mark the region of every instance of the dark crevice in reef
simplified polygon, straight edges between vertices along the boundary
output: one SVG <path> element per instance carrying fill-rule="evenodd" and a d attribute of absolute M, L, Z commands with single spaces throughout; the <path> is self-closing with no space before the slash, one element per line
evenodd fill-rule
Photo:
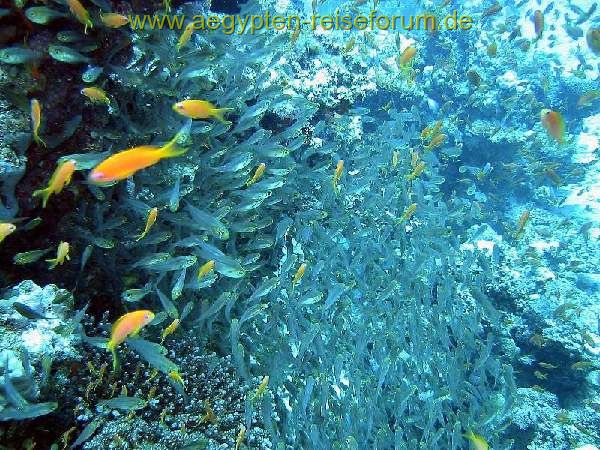
<path fill-rule="evenodd" d="M 238 14 L 241 10 L 241 5 L 246 2 L 242 0 L 237 0 L 233 1 L 229 0 L 212 0 L 210 10 L 215 13 L 234 14 Z"/>

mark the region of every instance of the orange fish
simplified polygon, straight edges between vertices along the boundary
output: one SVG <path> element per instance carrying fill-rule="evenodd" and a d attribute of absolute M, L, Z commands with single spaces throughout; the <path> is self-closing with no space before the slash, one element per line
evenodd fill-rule
<path fill-rule="evenodd" d="M 34 191 L 32 195 L 34 197 L 42 197 L 42 205 L 44 209 L 51 194 L 59 194 L 65 186 L 69 184 L 73 173 L 76 168 L 75 160 L 68 160 L 59 164 L 55 170 L 46 188 L 44 189 Z"/>
<path fill-rule="evenodd" d="M 185 140 L 182 138 L 189 133 L 191 123 L 188 123 L 174 138 L 162 147 L 151 145 L 140 146 L 121 151 L 111 156 L 100 163 L 91 171 L 88 178 L 90 183 L 102 186 L 110 186 L 133 175 L 138 171 L 158 163 L 161 159 L 179 156 L 187 152 L 188 148 L 182 147 L 179 143 Z"/>
<path fill-rule="evenodd" d="M 214 118 L 226 124 L 230 124 L 230 122 L 225 120 L 223 116 L 224 113 L 233 110 L 233 108 L 216 108 L 213 104 L 208 101 L 202 100 L 190 100 L 181 101 L 173 105 L 173 110 L 182 115 L 192 119 L 199 119 Z"/>
<path fill-rule="evenodd" d="M 85 26 L 84 33 L 87 34 L 87 27 L 93 28 L 93 24 L 90 18 L 89 12 L 87 10 L 78 0 L 67 0 L 67 3 L 71 12 L 76 19 Z"/>
<path fill-rule="evenodd" d="M 408 64 L 415 56 L 417 52 L 417 50 L 415 47 L 409 46 L 403 52 L 400 56 L 399 61 L 400 66 L 404 66 Z"/>
<path fill-rule="evenodd" d="M 34 141 L 39 145 L 43 145 L 46 146 L 45 142 L 39 137 L 39 130 L 41 123 L 41 106 L 38 100 L 34 98 L 30 101 L 31 109 L 32 131 Z"/>
<path fill-rule="evenodd" d="M 130 336 L 136 336 L 143 327 L 148 324 L 154 319 L 155 315 L 152 311 L 146 310 L 137 310 L 125 314 L 118 319 L 112 326 L 110 339 L 107 344 L 107 349 L 113 354 L 113 370 L 118 371 L 118 361 L 116 351 L 116 347 L 126 340 Z"/>
<path fill-rule="evenodd" d="M 129 18 L 125 15 L 114 13 L 107 13 L 105 14 L 100 14 L 100 19 L 104 25 L 110 28 L 118 28 L 125 25 L 129 22 Z"/>
<path fill-rule="evenodd" d="M 563 144 L 565 140 L 565 123 L 562 115 L 558 112 L 547 109 L 542 109 L 540 115 L 542 125 L 547 131 L 559 144 Z"/>

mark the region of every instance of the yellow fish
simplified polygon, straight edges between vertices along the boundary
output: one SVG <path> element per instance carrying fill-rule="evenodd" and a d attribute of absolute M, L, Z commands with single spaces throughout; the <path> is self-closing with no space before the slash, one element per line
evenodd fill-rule
<path fill-rule="evenodd" d="M 119 28 L 129 23 L 129 18 L 125 15 L 114 13 L 108 13 L 102 14 L 101 12 L 100 19 L 104 25 L 110 28 Z"/>
<path fill-rule="evenodd" d="M 185 389 L 185 387 L 184 382 L 181 376 L 178 371 L 172 370 L 168 373 L 168 374 L 171 379 L 173 380 L 181 386 L 184 391 Z"/>
<path fill-rule="evenodd" d="M 446 137 L 446 135 L 442 133 L 440 133 L 432 136 L 430 143 L 426 145 L 425 144 L 424 149 L 427 151 L 433 150 L 435 148 L 441 145 L 445 141 Z"/>
<path fill-rule="evenodd" d="M 15 231 L 16 230 L 16 226 L 14 224 L 10 223 L 0 223 L 0 243 L 9 235 Z"/>
<path fill-rule="evenodd" d="M 69 185 L 72 175 L 76 168 L 76 164 L 74 160 L 67 160 L 57 166 L 46 188 L 44 189 L 34 191 L 32 195 L 34 197 L 42 196 L 42 206 L 45 208 L 50 195 L 59 193 L 63 190 L 64 186 Z"/>
<path fill-rule="evenodd" d="M 205 276 L 211 271 L 213 270 L 215 265 L 215 261 L 214 260 L 210 260 L 200 267 L 197 277 L 198 281 L 200 280 Z"/>
<path fill-rule="evenodd" d="M 81 93 L 94 103 L 100 102 L 105 104 L 110 105 L 110 101 L 105 91 L 100 88 L 96 87 L 88 87 L 81 89 Z"/>
<path fill-rule="evenodd" d="M 463 434 L 463 438 L 464 437 L 470 441 L 474 449 L 475 450 L 487 450 L 489 449 L 489 445 L 485 439 L 481 436 L 474 433 L 470 430 L 467 433 Z"/>
<path fill-rule="evenodd" d="M 295 274 L 292 281 L 292 287 L 296 287 L 294 286 L 301 280 L 304 275 L 307 265 L 306 263 L 302 263 Z"/>
<path fill-rule="evenodd" d="M 179 325 L 180 321 L 179 319 L 174 319 L 163 331 L 161 337 L 161 344 L 162 344 L 166 337 L 170 335 L 175 332 Z"/>
<path fill-rule="evenodd" d="M 265 392 L 269 382 L 269 376 L 264 376 L 262 380 L 256 390 L 254 394 L 252 399 L 254 400 L 262 398 Z"/>
<path fill-rule="evenodd" d="M 39 145 L 46 146 L 45 142 L 39 137 L 39 129 L 41 125 L 41 105 L 38 100 L 34 98 L 30 101 L 31 109 L 32 131 L 33 138 L 35 142 Z"/>
<path fill-rule="evenodd" d="M 415 47 L 409 46 L 403 52 L 399 57 L 398 61 L 400 66 L 406 66 L 415 56 L 417 52 L 417 50 Z"/>
<path fill-rule="evenodd" d="M 58 246 L 57 250 L 57 254 L 56 258 L 52 259 L 48 259 L 45 261 L 49 263 L 49 269 L 54 269 L 58 265 L 62 265 L 66 260 L 70 260 L 69 252 L 70 246 L 68 242 L 61 241 Z"/>
<path fill-rule="evenodd" d="M 180 37 L 176 46 L 177 51 L 181 51 L 179 50 L 189 41 L 194 30 L 194 23 L 192 22 L 187 25 L 184 30 Z"/>
<path fill-rule="evenodd" d="M 85 26 L 84 33 L 87 34 L 87 27 L 93 28 L 93 24 L 90 18 L 89 12 L 87 10 L 80 2 L 79 0 L 67 0 L 67 4 L 71 12 L 76 19 Z"/>
<path fill-rule="evenodd" d="M 406 209 L 398 220 L 398 223 L 401 223 L 405 221 L 410 219 L 417 209 L 417 203 L 411 203 Z"/>
<path fill-rule="evenodd" d="M 337 194 L 338 190 L 338 183 L 343 173 L 344 165 L 344 160 L 339 160 L 337 163 L 336 167 L 332 181 L 332 185 L 335 193 Z"/>
<path fill-rule="evenodd" d="M 149 210 L 144 230 L 135 241 L 138 241 L 144 238 L 147 234 L 157 219 L 158 209 L 157 207 L 154 207 Z"/>
<path fill-rule="evenodd" d="M 233 108 L 217 108 L 211 102 L 204 100 L 198 100 L 190 99 L 188 100 L 181 101 L 173 105 L 173 110 L 186 117 L 193 119 L 199 119 L 214 118 L 226 124 L 230 124 L 231 122 L 225 120 L 223 116 L 224 112 L 233 111 Z"/>
<path fill-rule="evenodd" d="M 243 442 L 245 438 L 245 435 L 246 429 L 244 425 L 240 425 L 240 430 L 236 438 L 235 449 L 235 450 L 239 450 L 239 449 Z"/>
<path fill-rule="evenodd" d="M 406 179 L 409 181 L 412 181 L 418 177 L 424 170 L 426 166 L 424 162 L 422 161 L 416 165 L 413 170 L 410 174 L 406 175 Z"/>
<path fill-rule="evenodd" d="M 118 371 L 118 361 L 116 351 L 117 346 L 124 342 L 128 337 L 137 335 L 142 328 L 150 323 L 154 319 L 155 315 L 152 311 L 146 310 L 137 310 L 125 314 L 118 319 L 113 325 L 111 331 L 111 336 L 107 344 L 107 349 L 112 353 L 113 359 L 113 370 Z"/>
<path fill-rule="evenodd" d="M 263 175 L 265 171 L 266 167 L 265 163 L 260 163 L 256 170 L 255 171 L 254 175 L 246 182 L 246 186 L 249 186 L 255 183 L 260 180 L 260 179 Z"/>

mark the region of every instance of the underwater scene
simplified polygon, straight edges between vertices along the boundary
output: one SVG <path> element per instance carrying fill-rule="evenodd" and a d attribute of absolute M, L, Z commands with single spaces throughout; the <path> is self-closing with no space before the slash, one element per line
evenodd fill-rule
<path fill-rule="evenodd" d="M 0 450 L 132 449 L 143 450 L 600 450 L 600 9 L 594 0 L 0 0 Z"/>

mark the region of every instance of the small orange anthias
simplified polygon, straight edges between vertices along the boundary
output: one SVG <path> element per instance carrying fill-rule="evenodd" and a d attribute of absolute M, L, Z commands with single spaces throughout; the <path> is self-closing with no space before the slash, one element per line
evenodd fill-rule
<path fill-rule="evenodd" d="M 562 116 L 559 112 L 546 109 L 542 109 L 540 115 L 542 125 L 547 131 L 559 144 L 563 144 L 565 141 L 565 124 L 564 120 Z"/>
<path fill-rule="evenodd" d="M 46 188 L 34 191 L 32 195 L 34 197 L 42 197 L 42 206 L 45 208 L 49 198 L 53 194 L 59 194 L 65 186 L 69 184 L 72 176 L 76 168 L 76 164 L 74 160 L 68 160 L 59 164 L 55 170 Z"/>
<path fill-rule="evenodd" d="M 119 366 L 116 351 L 116 347 L 126 340 L 130 336 L 136 336 L 142 328 L 150 323 L 154 319 L 155 315 L 152 311 L 146 310 L 137 310 L 125 314 L 118 319 L 113 325 L 111 331 L 111 336 L 107 344 L 107 348 L 111 353 L 113 357 L 113 370 L 117 371 Z"/>
<path fill-rule="evenodd" d="M 193 119 L 199 119 L 214 118 L 224 123 L 229 124 L 230 122 L 226 121 L 223 116 L 225 112 L 233 111 L 233 108 L 218 108 L 210 102 L 205 100 L 196 100 L 190 99 L 181 101 L 173 105 L 173 110 L 186 117 Z"/>
<path fill-rule="evenodd" d="M 97 165 L 89 174 L 88 179 L 90 183 L 102 186 L 110 186 L 133 175 L 138 171 L 151 166 L 157 163 L 164 158 L 170 158 L 182 155 L 189 149 L 181 146 L 189 133 L 191 122 L 190 120 L 173 139 L 163 146 L 147 145 L 135 147 L 119 152 L 109 157 Z"/>

